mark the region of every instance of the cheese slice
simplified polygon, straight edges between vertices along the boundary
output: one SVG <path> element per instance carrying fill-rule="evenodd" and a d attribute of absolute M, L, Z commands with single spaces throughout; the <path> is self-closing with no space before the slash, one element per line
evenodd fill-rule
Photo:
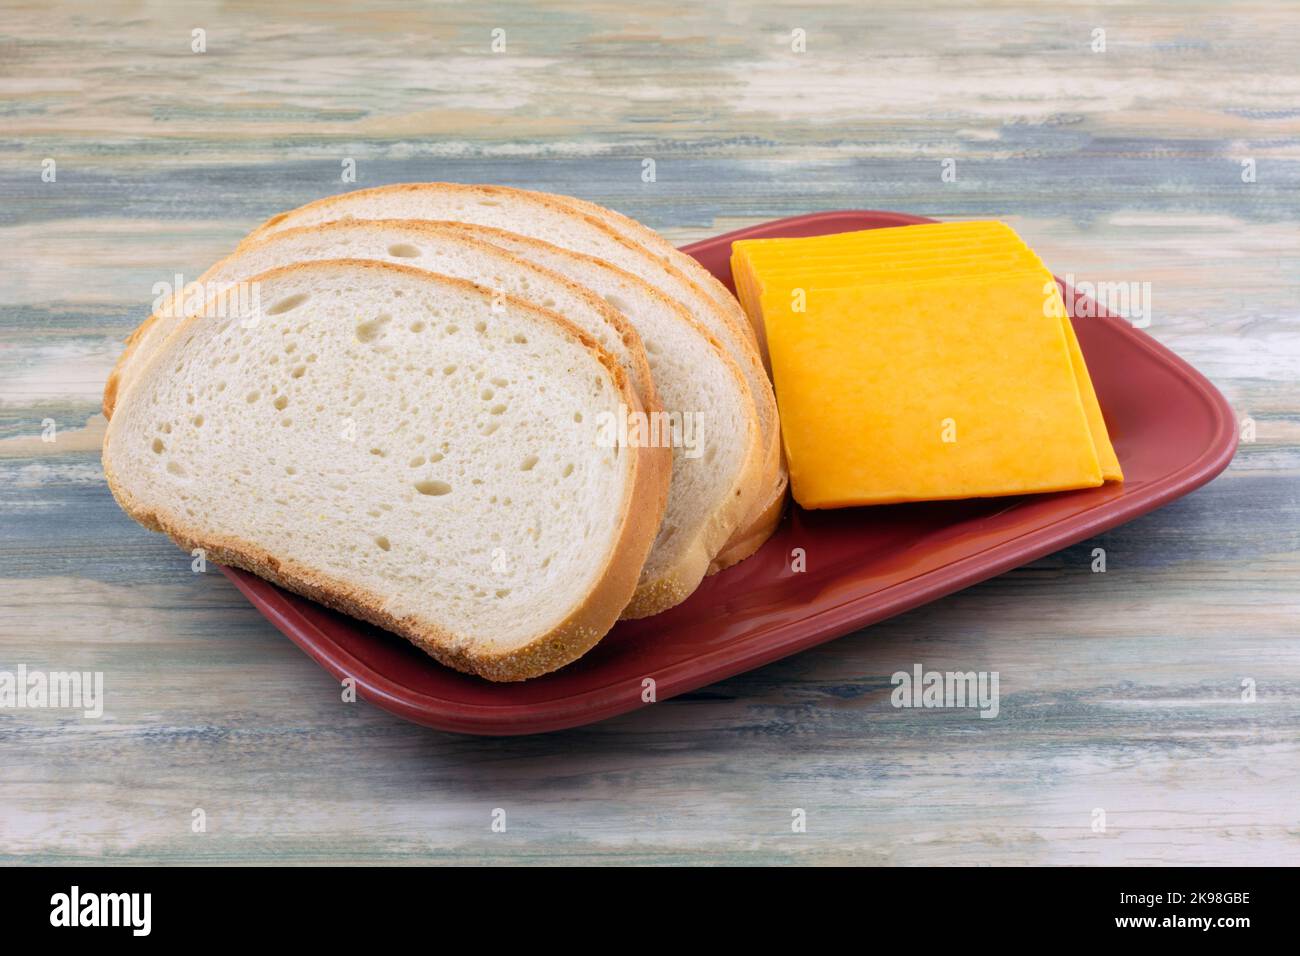
<path fill-rule="evenodd" d="M 1041 268 L 1041 263 L 1031 250 L 1017 251 L 988 250 L 969 254 L 918 258 L 900 258 L 857 264 L 851 259 L 812 268 L 792 268 L 764 270 L 756 281 L 760 290 L 770 285 L 820 283 L 844 277 L 861 284 L 900 281 L 923 281 L 928 278 L 940 278 L 960 272 L 1017 272 Z"/>
<path fill-rule="evenodd" d="M 1123 474 L 1086 362 L 1071 320 L 1068 316 L 1055 279 L 1044 268 L 1042 275 L 1044 282 L 1044 290 L 1055 295 L 1058 312 L 1065 336 L 1072 366 L 1102 472 L 1105 481 L 1123 481 Z"/>
<path fill-rule="evenodd" d="M 1086 418 L 1105 481 L 1124 479 L 1079 343 L 1049 271 L 1016 233 L 1004 224 L 996 221 L 972 221 L 885 228 L 827 236 L 741 241 L 733 245 L 732 266 L 737 292 L 761 339 L 766 339 L 761 301 L 765 294 L 789 297 L 796 288 L 806 297 L 809 285 L 824 289 L 874 285 L 1036 270 L 1042 274 L 1045 307 L 1057 312 Z"/>
<path fill-rule="evenodd" d="M 865 230 L 849 233 L 808 237 L 741 240 L 733 243 L 732 266 L 737 292 L 761 342 L 764 334 L 761 321 L 757 319 L 755 276 L 776 271 L 837 269 L 847 262 L 864 269 L 877 262 L 886 265 L 905 260 L 941 258 L 949 249 L 952 254 L 972 254 L 1020 251 L 1032 257 L 1032 252 L 1009 227 L 998 221 L 962 221 Z"/>
<path fill-rule="evenodd" d="M 843 249 L 861 250 L 902 246 L 921 243 L 976 239 L 995 236 L 1020 238 L 1002 222 L 981 220 L 919 224 L 863 230 L 845 233 L 803 237 L 787 237 L 737 240 L 733 244 L 733 251 L 740 251 L 757 264 L 771 261 L 771 257 L 808 256 Z"/>
<path fill-rule="evenodd" d="M 805 253 L 788 252 L 784 255 L 769 253 L 761 257 L 754 257 L 740 250 L 754 270 L 763 274 L 778 271 L 806 270 L 813 271 L 853 263 L 868 271 L 897 261 L 940 261 L 946 258 L 982 254 L 1033 254 L 1028 246 L 1018 239 L 1008 239 L 1000 235 L 989 235 L 967 239 L 959 237 L 942 241 L 912 242 L 879 246 L 852 246 Z"/>
<path fill-rule="evenodd" d="M 797 311 L 787 296 L 763 295 L 762 304 L 794 498 L 807 509 L 1066 490 L 1099 486 L 1104 478 L 1060 317 L 1044 313 L 1043 272 L 1020 273 L 855 287 L 808 290 L 804 311 Z"/>

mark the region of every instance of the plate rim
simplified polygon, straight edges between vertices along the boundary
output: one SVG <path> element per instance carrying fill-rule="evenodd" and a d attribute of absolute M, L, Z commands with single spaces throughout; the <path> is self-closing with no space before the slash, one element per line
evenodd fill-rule
<path fill-rule="evenodd" d="M 1236 414 L 1225 397 L 1202 373 L 1150 336 L 1123 319 L 1099 308 L 1089 321 L 1101 321 L 1143 351 L 1149 360 L 1174 368 L 1202 400 L 1214 427 L 1210 441 L 1200 455 L 1169 475 L 1142 488 L 996 542 L 972 554 L 896 583 L 883 592 L 860 593 L 800 619 L 798 638 L 775 641 L 750 638 L 745 650 L 737 654 L 732 643 L 680 661 L 653 672 L 659 702 L 771 663 L 956 592 L 1150 512 L 1208 483 L 1227 467 L 1237 448 Z M 411 693 L 379 671 L 374 670 L 325 633 L 272 586 L 247 572 L 218 567 L 272 624 L 336 679 L 354 678 L 359 697 L 408 720 L 434 729 L 475 735 L 508 736 L 548 733 L 580 726 L 636 710 L 647 704 L 612 682 L 575 695 L 534 703 L 464 703 Z M 946 221 L 889 210 L 827 210 L 766 221 L 681 246 L 688 255 L 780 229 L 864 217 L 906 225 Z M 766 631 L 785 629 L 789 624 L 767 627 Z"/>

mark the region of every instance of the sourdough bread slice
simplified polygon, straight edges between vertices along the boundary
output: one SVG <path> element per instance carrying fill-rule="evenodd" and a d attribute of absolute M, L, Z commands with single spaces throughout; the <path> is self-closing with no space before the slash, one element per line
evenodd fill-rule
<path fill-rule="evenodd" d="M 712 295 L 674 265 L 623 236 L 606 223 L 548 194 L 495 186 L 436 183 L 415 183 L 368 188 L 322 199 L 270 218 L 251 233 L 244 243 L 253 242 L 275 231 L 343 219 L 422 219 L 458 221 L 503 229 L 596 257 L 636 275 L 680 303 L 715 337 L 742 369 L 754 401 L 765 451 L 763 482 L 770 492 L 760 496 L 765 500 L 782 479 L 780 432 L 773 389 L 753 340 L 752 329 L 737 306 L 721 306 Z"/>
<path fill-rule="evenodd" d="M 642 585 L 623 616 L 629 618 L 650 616 L 678 603 L 693 591 L 707 569 L 713 569 L 720 559 L 732 564 L 751 553 L 771 533 L 752 530 L 740 540 L 751 549 L 742 554 L 730 540 L 744 531 L 743 525 L 763 489 L 761 440 L 752 411 L 752 399 L 740 369 L 716 340 L 679 305 L 644 281 L 600 259 L 506 231 L 471 224 L 441 223 L 470 239 L 491 243 L 531 262 L 563 274 L 598 293 L 630 320 L 640 335 L 665 409 L 693 427 L 683 433 L 693 447 L 674 446 L 673 479 L 664 521 L 642 576 Z"/>
<path fill-rule="evenodd" d="M 631 355 L 622 362 L 631 375 L 645 382 L 654 405 L 643 399 L 648 424 L 658 424 L 648 437 L 673 456 L 671 474 L 664 472 L 665 517 L 625 616 L 645 616 L 679 603 L 699 585 L 714 557 L 736 530 L 757 493 L 761 450 L 748 389 L 734 364 L 679 307 L 639 280 L 597 260 L 501 231 L 461 224 L 420 221 L 352 220 L 286 230 L 249 244 L 209 270 L 204 279 L 215 287 L 234 286 L 265 270 L 301 261 L 348 256 L 393 261 L 476 281 L 557 310 L 603 343 L 609 342 Z M 655 396 L 652 378 L 666 382 L 666 409 L 683 426 L 675 429 Z M 651 349 L 667 357 L 648 364 L 638 330 L 651 334 Z M 148 359 L 143 343 L 125 374 Z M 673 446 L 674 435 L 688 440 L 690 447 Z"/>
<path fill-rule="evenodd" d="M 185 320 L 143 367 L 110 421 L 102 458 L 111 490 L 128 514 L 180 543 L 400 634 L 450 666 L 496 680 L 520 680 L 553 670 L 580 656 L 600 639 L 629 601 L 660 522 L 651 502 L 667 462 L 660 450 L 606 441 L 601 429 L 641 404 L 623 369 L 596 342 L 557 314 L 468 282 L 378 261 L 328 260 L 288 266 L 255 277 L 262 305 L 231 303 Z"/>

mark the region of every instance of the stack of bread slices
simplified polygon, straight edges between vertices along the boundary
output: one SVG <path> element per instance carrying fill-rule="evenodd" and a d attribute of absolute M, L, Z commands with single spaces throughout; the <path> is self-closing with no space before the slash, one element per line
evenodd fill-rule
<path fill-rule="evenodd" d="M 707 270 L 641 223 L 577 198 L 492 186 L 421 183 L 366 189 L 321 200 L 269 219 L 204 275 L 169 299 L 133 333 L 105 388 L 105 471 L 114 496 L 132 517 L 180 544 L 402 635 L 447 665 L 494 680 L 522 680 L 560 668 L 592 648 L 619 619 L 651 616 L 681 603 L 706 576 L 750 556 L 771 535 L 781 515 L 787 486 L 775 400 L 753 330 L 736 300 Z"/>

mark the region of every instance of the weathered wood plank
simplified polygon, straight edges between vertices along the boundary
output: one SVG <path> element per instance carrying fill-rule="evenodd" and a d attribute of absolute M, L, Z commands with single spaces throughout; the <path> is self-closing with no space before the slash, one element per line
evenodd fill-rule
<path fill-rule="evenodd" d="M 509 3 L 345 12 L 322 1 L 164 10 L 108 0 L 87 5 L 8 3 L 0 27 L 0 561 L 0 666 L 104 671 L 105 717 L 84 721 L 65 711 L 0 711 L 0 861 L 419 862 L 1296 863 L 1300 858 L 1300 640 L 1300 495 L 1300 230 L 1300 29 L 1287 3 L 949 4 L 922 13 L 906 3 L 782 8 Z M 947 217 L 995 216 L 1012 222 L 1060 275 L 1152 283 L 1153 334 L 1210 376 L 1258 432 L 1218 482 L 1156 513 L 966 591 L 788 660 L 600 725 L 536 739 L 474 740 L 427 732 L 363 704 L 344 704 L 333 681 L 266 623 L 220 575 L 191 573 L 187 555 L 128 521 L 107 495 L 97 457 L 99 391 L 123 337 L 144 315 L 156 282 L 195 277 L 267 214 L 336 191 L 345 158 L 357 160 L 357 186 L 420 179 L 499 182 L 581 194 L 632 213 L 681 242 L 773 217 L 831 208 L 876 207 Z M 1001 717 L 891 708 L 889 675 L 919 662 L 930 668 L 1000 672 Z M 190 53 L 192 28 L 207 29 L 208 52 Z M 507 833 L 489 831 L 493 807 L 507 809 Z M 189 832 L 194 807 L 208 812 L 208 833 Z M 794 807 L 808 811 L 808 833 L 790 832 Z M 1107 573 L 1090 572 L 1094 546 L 1107 549 Z M 495 27 L 507 30 L 507 53 L 489 52 Z M 790 50 L 793 28 L 807 30 L 807 53 Z M 943 159 L 957 160 L 957 182 L 939 180 Z M 1094 28 L 1106 29 L 1107 52 L 1090 52 Z M 57 161 L 57 181 L 41 181 L 45 158 Z M 642 160 L 655 159 L 656 182 L 642 182 Z M 1255 183 L 1242 182 L 1242 160 L 1255 159 Z M 39 440 L 44 419 L 57 425 L 54 443 Z M 1256 701 L 1240 699 L 1245 678 L 1256 681 Z"/>

